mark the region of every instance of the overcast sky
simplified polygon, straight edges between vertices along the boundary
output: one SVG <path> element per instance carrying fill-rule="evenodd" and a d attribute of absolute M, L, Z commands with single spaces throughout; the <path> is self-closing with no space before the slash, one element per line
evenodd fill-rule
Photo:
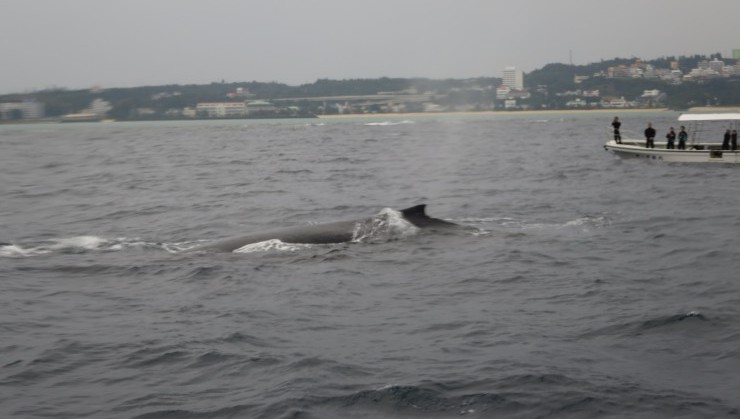
<path fill-rule="evenodd" d="M 76 88 L 199 83 L 218 81 L 276 81 L 295 85 L 326 77 L 331 79 L 393 77 L 461 78 L 483 76 L 500 77 L 504 66 L 514 65 L 528 72 L 554 62 L 569 63 L 571 50 L 575 65 L 619 57 L 657 58 L 662 56 L 719 53 L 728 54 L 740 47 L 740 0 L 707 0 L 697 1 L 663 0 L 364 0 L 0 0 L 0 93 L 21 92 L 52 87 Z"/>

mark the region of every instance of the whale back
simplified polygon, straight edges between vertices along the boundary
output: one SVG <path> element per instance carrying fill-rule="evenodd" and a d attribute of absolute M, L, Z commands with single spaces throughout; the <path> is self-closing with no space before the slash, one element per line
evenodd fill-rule
<path fill-rule="evenodd" d="M 246 245 L 274 239 L 287 243 L 316 244 L 330 244 L 348 242 L 352 241 L 361 224 L 371 219 L 344 221 L 286 228 L 224 239 L 210 244 L 191 249 L 193 251 L 212 250 L 230 252 Z M 422 204 L 401 210 L 404 219 L 419 228 L 441 228 L 460 227 L 456 224 L 430 217 L 425 212 L 426 205 Z"/>
<path fill-rule="evenodd" d="M 224 239 L 195 249 L 193 250 L 214 250 L 230 252 L 246 245 L 276 239 L 288 243 L 317 244 L 330 244 L 348 242 L 352 240 L 353 232 L 356 221 L 344 221 L 325 224 L 320 224 L 286 228 Z"/>

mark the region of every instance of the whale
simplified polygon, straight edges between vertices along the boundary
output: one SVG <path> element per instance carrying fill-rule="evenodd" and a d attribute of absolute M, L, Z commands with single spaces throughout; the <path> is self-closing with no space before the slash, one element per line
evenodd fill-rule
<path fill-rule="evenodd" d="M 279 240 L 284 243 L 297 244 L 333 244 L 350 242 L 357 239 L 358 231 L 364 226 L 372 223 L 373 217 L 321 224 L 298 226 L 250 234 L 218 240 L 212 243 L 194 248 L 188 251 L 204 251 L 231 252 L 247 245 L 272 240 Z M 404 209 L 400 211 L 402 218 L 414 226 L 423 229 L 446 229 L 460 227 L 457 224 L 428 216 L 425 211 L 426 205 L 422 204 Z"/>

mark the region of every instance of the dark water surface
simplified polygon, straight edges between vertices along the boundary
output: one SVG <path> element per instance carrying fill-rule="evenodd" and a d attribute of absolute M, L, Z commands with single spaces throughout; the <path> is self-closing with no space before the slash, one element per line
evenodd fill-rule
<path fill-rule="evenodd" d="M 0 241 L 13 244 L 0 247 L 0 418 L 391 418 L 420 417 L 592 418 L 597 417 L 694 418 L 740 417 L 740 166 L 690 165 L 618 159 L 602 149 L 611 115 L 535 115 L 503 117 L 136 123 L 0 126 Z M 225 237 L 272 228 L 361 218 L 426 202 L 428 214 L 473 228 L 462 234 L 403 231 L 357 243 L 307 246 L 268 245 L 236 253 L 185 253 L 181 250 Z M 623 114 L 624 127 L 639 130 L 651 119 L 663 135 L 676 114 Z"/>

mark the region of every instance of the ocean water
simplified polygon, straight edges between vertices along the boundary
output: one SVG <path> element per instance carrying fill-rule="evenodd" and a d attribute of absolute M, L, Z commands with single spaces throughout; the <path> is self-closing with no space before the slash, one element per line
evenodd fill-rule
<path fill-rule="evenodd" d="M 492 418 L 740 418 L 740 167 L 729 165 L 684 165 L 645 160 L 621 160 L 602 149 L 613 114 L 514 114 L 499 116 L 431 116 L 427 117 L 24 125 L 0 125 L 0 335 L 0 417 L 16 418 Z M 257 244 L 232 253 L 193 253 L 185 250 L 226 237 L 276 228 L 372 217 L 379 222 L 393 218 L 397 210 L 423 203 L 430 215 L 466 226 L 460 233 L 428 232 L 399 224 L 351 243 L 328 245 Z M 620 114 L 625 130 L 639 131 L 651 120 L 662 136 L 677 114 Z"/>

